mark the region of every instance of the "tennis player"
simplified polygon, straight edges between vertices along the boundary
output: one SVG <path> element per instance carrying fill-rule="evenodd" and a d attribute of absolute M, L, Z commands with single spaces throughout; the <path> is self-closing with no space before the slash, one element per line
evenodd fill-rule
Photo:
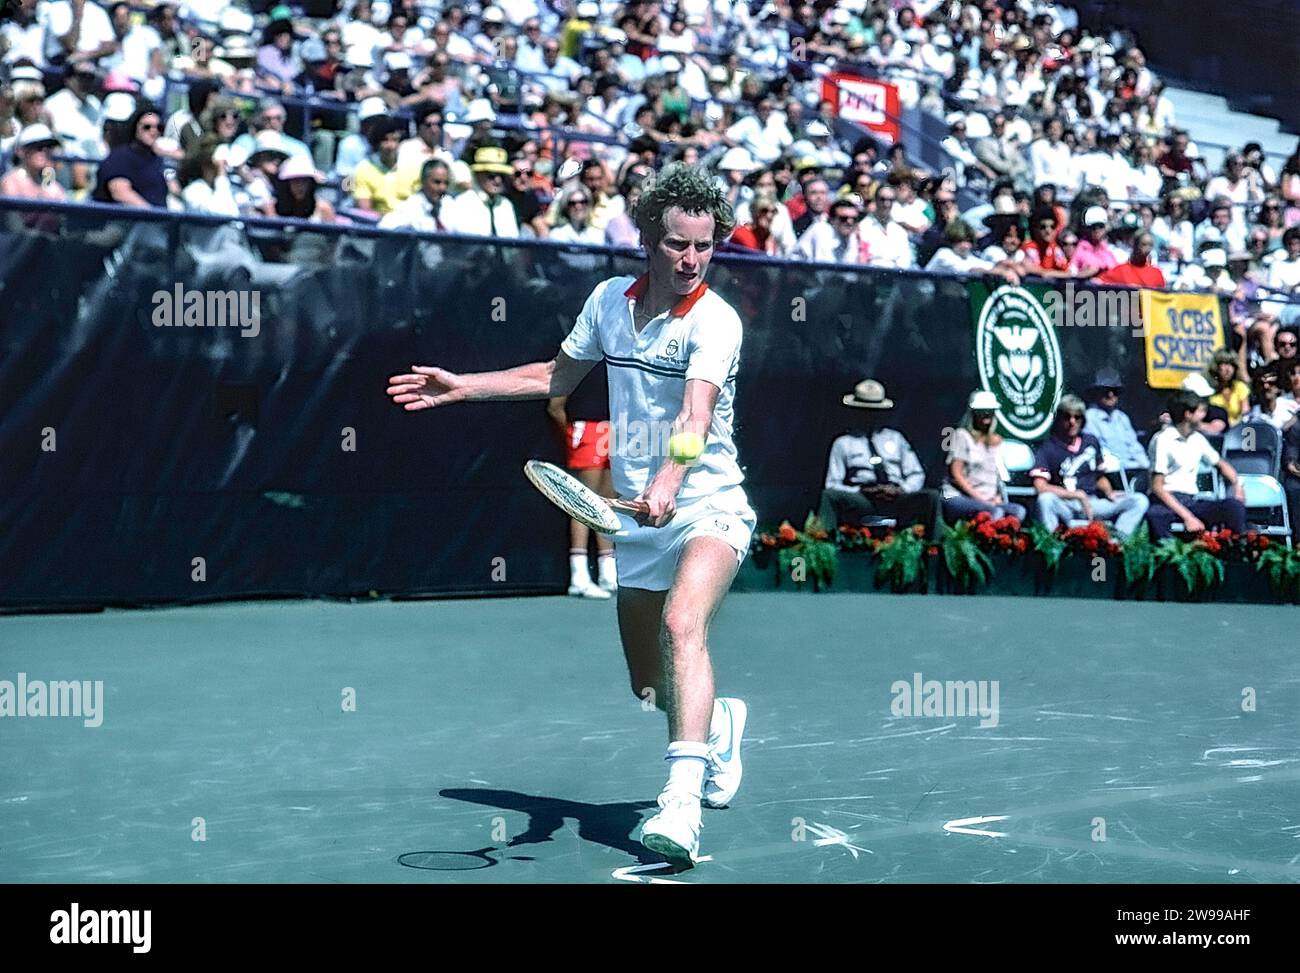
<path fill-rule="evenodd" d="M 611 468 L 618 495 L 644 501 L 648 511 L 616 539 L 618 625 L 634 694 L 666 711 L 668 723 L 668 780 L 658 800 L 660 810 L 643 826 L 641 841 L 648 848 L 675 861 L 692 862 L 698 854 L 702 806 L 725 807 L 736 795 L 742 776 L 740 749 L 747 713 L 743 700 L 714 697 L 714 677 L 708 649 L 708 627 L 749 548 L 755 517 L 745 494 L 733 439 L 733 405 L 743 326 L 735 310 L 703 282 L 716 245 L 735 225 L 731 208 L 704 170 L 672 163 L 645 185 L 633 213 L 648 258 L 644 275 L 608 278 L 594 288 L 555 358 L 496 372 L 458 374 L 436 367 L 412 366 L 412 373 L 392 376 L 388 394 L 409 412 L 467 401 L 545 398 L 568 395 L 600 359 L 607 363 L 611 422 Z M 669 434 L 693 431 L 706 439 L 700 460 L 685 466 L 666 456 Z"/>

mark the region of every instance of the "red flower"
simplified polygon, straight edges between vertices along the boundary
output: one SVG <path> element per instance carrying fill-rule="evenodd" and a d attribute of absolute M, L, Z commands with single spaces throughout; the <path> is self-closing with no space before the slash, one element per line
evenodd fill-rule
<path fill-rule="evenodd" d="M 979 511 L 972 519 L 972 523 L 979 524 L 992 520 L 991 514 L 987 511 Z"/>
<path fill-rule="evenodd" d="M 1259 534 L 1256 530 L 1252 530 L 1246 533 L 1246 537 L 1247 541 L 1253 544 L 1259 539 Z"/>
<path fill-rule="evenodd" d="M 1012 546 L 1013 542 L 1012 538 L 1005 536 L 1001 536 L 996 539 L 997 541 L 999 548 L 1004 550 L 1008 549 Z"/>
<path fill-rule="evenodd" d="M 1258 540 L 1259 547 L 1262 549 L 1266 549 L 1271 546 L 1271 542 L 1269 537 L 1265 536 L 1261 536 Z"/>
<path fill-rule="evenodd" d="M 1098 542 L 1095 538 L 1089 537 L 1083 541 L 1083 546 L 1086 551 L 1095 552 L 1098 548 Z"/>
<path fill-rule="evenodd" d="M 760 540 L 764 547 L 775 547 L 775 539 L 770 535 L 765 533 L 760 535 Z"/>
<path fill-rule="evenodd" d="M 919 538 L 924 536 L 926 532 L 925 526 L 921 524 L 916 524 L 911 529 L 914 535 Z"/>
<path fill-rule="evenodd" d="M 792 544 L 797 538 L 797 533 L 791 524 L 787 521 L 780 526 L 778 534 L 781 540 Z"/>
<path fill-rule="evenodd" d="M 1018 553 L 1025 553 L 1028 548 L 1028 538 L 1023 536 L 1015 538 L 1015 548 Z"/>
<path fill-rule="evenodd" d="M 1019 531 L 1022 525 L 1020 519 L 1014 516 L 1008 516 L 1003 518 L 1007 525 L 1009 530 L 1013 532 Z"/>
<path fill-rule="evenodd" d="M 930 556 L 937 556 L 940 552 L 939 546 L 935 545 L 931 545 L 926 548 L 926 554 Z"/>

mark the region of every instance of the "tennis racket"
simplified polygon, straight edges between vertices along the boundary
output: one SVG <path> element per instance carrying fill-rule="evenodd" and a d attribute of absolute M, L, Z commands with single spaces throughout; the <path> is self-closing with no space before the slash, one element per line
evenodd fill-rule
<path fill-rule="evenodd" d="M 618 514 L 634 515 L 647 513 L 649 508 L 645 501 L 627 501 L 602 497 L 565 471 L 550 463 L 538 460 L 530 460 L 524 466 L 525 475 L 542 494 L 570 517 L 601 533 L 612 534 L 625 529 Z"/>

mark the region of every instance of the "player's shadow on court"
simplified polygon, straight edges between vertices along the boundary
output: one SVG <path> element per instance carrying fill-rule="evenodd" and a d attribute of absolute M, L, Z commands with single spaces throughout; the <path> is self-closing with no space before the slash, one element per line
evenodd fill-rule
<path fill-rule="evenodd" d="M 525 832 L 512 838 L 505 847 L 513 848 L 550 841 L 555 833 L 563 827 L 565 817 L 577 820 L 579 838 L 623 852 L 643 865 L 663 861 L 630 837 L 640 823 L 643 809 L 656 806 L 654 801 L 596 804 L 578 802 L 502 790 L 475 788 L 453 788 L 440 791 L 440 796 L 465 802 L 529 814 L 529 824 Z"/>

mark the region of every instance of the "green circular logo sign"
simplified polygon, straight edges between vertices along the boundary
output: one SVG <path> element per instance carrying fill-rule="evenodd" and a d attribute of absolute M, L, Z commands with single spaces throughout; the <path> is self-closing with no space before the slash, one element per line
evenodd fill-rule
<path fill-rule="evenodd" d="M 1060 352 L 1053 328 L 1044 308 L 1026 288 L 1007 285 L 994 290 L 982 307 L 976 329 L 976 351 L 981 387 L 997 396 L 1000 406 L 996 417 L 1003 427 L 1014 436 L 1027 440 L 1039 437 L 1049 429 L 1062 389 L 1062 370 Z"/>

